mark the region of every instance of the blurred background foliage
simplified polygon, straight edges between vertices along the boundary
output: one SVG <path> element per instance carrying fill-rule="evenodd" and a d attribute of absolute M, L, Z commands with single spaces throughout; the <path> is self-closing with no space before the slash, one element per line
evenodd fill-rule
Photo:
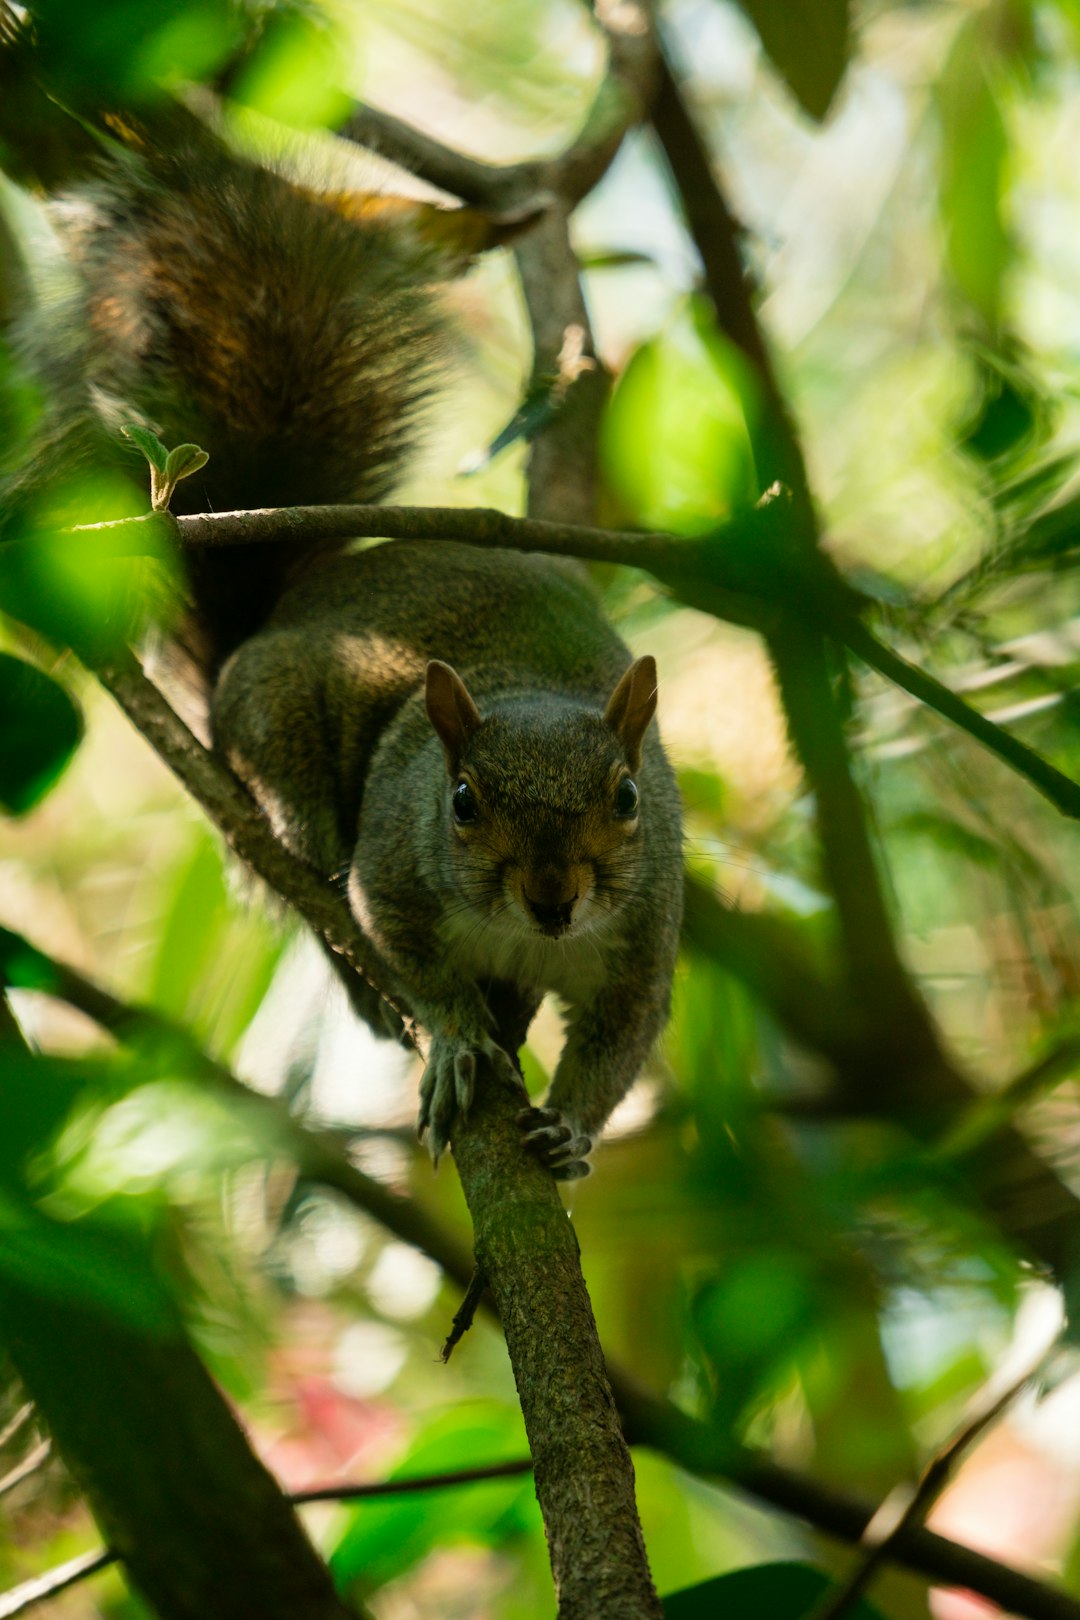
<path fill-rule="evenodd" d="M 59 524 L 145 509 L 135 485 L 80 473 L 45 511 L 22 516 L 39 543 L 0 550 L 0 963 L 31 1058 L 8 1028 L 0 1090 L 0 1275 L 84 1296 L 150 1331 L 180 1311 L 266 1460 L 288 1488 L 475 1466 L 526 1452 L 502 1340 L 481 1320 L 447 1367 L 436 1356 L 458 1298 L 431 1261 L 301 1174 L 281 1120 L 215 1084 L 188 1037 L 303 1120 L 334 1126 L 359 1164 L 467 1241 L 467 1219 L 452 1170 L 434 1175 L 412 1138 L 416 1072 L 353 1025 L 310 944 L 239 882 L 203 821 L 64 646 L 93 659 L 127 639 L 168 598 L 167 568 L 87 549 L 75 574 L 46 537 Z M 829 554 L 871 596 L 880 633 L 1072 776 L 1080 778 L 1080 167 L 1080 12 L 1073 0 L 774 0 L 669 0 L 662 19 L 671 53 L 725 179 L 783 390 L 798 423 Z M 1066 1260 L 1051 1277 L 970 1193 L 946 1145 L 877 1109 L 873 1068 L 841 1087 L 822 1046 L 793 1036 L 782 996 L 698 943 L 683 956 L 671 1029 L 648 1075 L 617 1115 L 593 1177 L 569 1196 L 605 1348 L 647 1382 L 740 1441 L 823 1480 L 880 1496 L 943 1442 L 990 1373 L 1035 1359 L 1080 1281 Z M 279 151 L 295 139 L 351 173 L 364 162 L 330 149 L 328 131 L 360 96 L 469 153 L 502 163 L 558 151 L 580 125 L 603 70 L 603 47 L 573 0 L 340 0 L 251 8 L 216 0 L 47 0 L 33 9 L 56 101 L 9 74 L 1 129 L 0 312 L 16 310 L 25 266 L 45 284 L 60 273 L 39 192 L 87 163 L 83 133 L 56 105 L 93 91 L 134 103 L 227 71 L 238 139 Z M 1061 1059 L 1003 1106 L 1079 1197 L 1080 1104 L 1070 1055 L 1080 1019 L 1080 839 L 1027 784 L 880 678 L 850 668 L 848 730 L 904 959 L 991 1122 L 1001 1088 L 1059 1047 Z M 694 534 L 746 508 L 759 494 L 761 403 L 755 383 L 699 293 L 700 270 L 653 136 L 635 134 L 573 222 L 599 350 L 615 381 L 601 436 L 604 520 Z M 833 900 L 819 870 L 812 801 L 790 746 L 767 655 L 753 633 L 668 602 L 645 578 L 621 571 L 602 580 L 610 610 L 633 647 L 659 657 L 663 729 L 685 789 L 689 866 L 745 918 L 767 918 L 830 989 Z M 539 1514 L 527 1478 L 309 1512 L 311 1529 L 339 1579 L 383 1620 L 547 1614 L 552 1603 Z M 1063 1377 L 1041 1402 L 1020 1403 L 968 1459 L 931 1522 L 1004 1558 L 1080 1583 L 1080 1378 Z M 403 499 L 521 509 L 525 452 L 519 443 L 464 478 L 521 403 L 531 359 L 511 261 L 494 254 L 452 292 L 464 350 Z M 645 1535 L 661 1592 L 774 1559 L 843 1567 L 845 1556 L 797 1522 L 643 1453 L 636 1458 Z M 0 1584 L 7 1587 L 95 1542 L 95 1530 L 55 1460 L 5 1491 Z M 874 1599 L 894 1620 L 967 1620 L 972 1600 L 891 1572 Z M 16 464 L 41 404 L 10 350 L 0 350 L 0 458 Z M 56 963 L 159 1017 L 110 1034 L 68 1004 Z M 137 1616 L 140 1605 L 114 1572 L 55 1601 L 58 1616 Z M 526 1073 L 541 1087 L 559 1050 L 558 1012 L 545 1008 L 531 1034 Z M 2 1443 L 0 1475 L 33 1445 L 32 1420 Z"/>

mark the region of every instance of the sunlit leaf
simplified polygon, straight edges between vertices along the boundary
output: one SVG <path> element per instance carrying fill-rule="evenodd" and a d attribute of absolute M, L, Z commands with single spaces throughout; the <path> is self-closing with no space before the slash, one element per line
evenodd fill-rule
<path fill-rule="evenodd" d="M 958 35 L 937 91 L 942 133 L 940 205 L 946 233 L 946 259 L 953 282 L 959 292 L 992 331 L 999 323 L 1002 279 L 1012 249 L 1001 207 L 1008 143 L 998 87 L 988 71 L 986 49 L 979 30 L 980 17 L 974 17 Z"/>
<path fill-rule="evenodd" d="M 351 109 L 351 99 L 340 89 L 346 73 L 343 42 L 325 14 L 290 5 L 268 15 L 256 49 L 231 87 L 234 99 L 280 122 L 300 127 L 332 127 L 342 121 Z"/>
<path fill-rule="evenodd" d="M 152 519 L 139 526 L 137 540 L 129 532 L 122 542 L 111 530 L 91 527 L 72 532 L 70 526 L 146 514 L 146 502 L 124 480 L 84 480 L 61 490 L 56 503 L 20 523 L 20 534 L 0 546 L 0 608 L 56 643 L 71 647 L 90 663 L 112 655 L 137 635 L 151 613 L 163 612 L 168 600 L 171 565 L 166 535 Z"/>
<path fill-rule="evenodd" d="M 629 362 L 614 392 L 603 425 L 602 448 L 606 474 L 619 501 L 640 525 L 697 533 L 753 499 L 756 492 L 750 423 L 756 412 L 754 387 L 743 359 L 717 330 L 688 310 L 665 334 L 642 345 Z"/>

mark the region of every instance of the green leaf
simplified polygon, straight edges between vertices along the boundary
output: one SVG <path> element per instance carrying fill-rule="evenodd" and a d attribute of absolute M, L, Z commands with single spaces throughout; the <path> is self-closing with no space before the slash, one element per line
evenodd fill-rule
<path fill-rule="evenodd" d="M 81 1102 L 108 1083 L 108 1069 L 100 1062 L 83 1062 L 35 1054 L 12 1040 L 0 1043 L 0 1187 L 22 1188 Z"/>
<path fill-rule="evenodd" d="M 822 120 L 828 112 L 850 56 L 849 0 L 737 0 L 756 30 L 768 57 L 805 111 L 816 120 Z"/>
<path fill-rule="evenodd" d="M 741 1569 L 664 1598 L 664 1610 L 667 1620 L 766 1620 L 803 1620 L 825 1591 L 834 1584 L 826 1574 L 807 1564 L 791 1563 L 775 1563 Z M 881 1612 L 862 1598 L 853 1602 L 845 1612 L 848 1620 L 884 1620 Z"/>
<path fill-rule="evenodd" d="M 974 17 L 959 33 L 939 83 L 938 101 L 942 135 L 940 206 L 946 233 L 946 262 L 956 289 L 992 330 L 999 324 L 1002 278 L 1013 247 L 1003 219 L 1001 203 L 1008 155 L 1008 139 L 999 100 L 999 88 L 988 73 L 988 45 L 978 24 L 982 19 Z"/>
<path fill-rule="evenodd" d="M 696 304 L 690 304 L 666 333 L 640 346 L 625 369 L 606 412 L 602 432 L 603 467 L 613 490 L 633 521 L 649 527 L 699 533 L 751 501 L 756 493 L 752 433 L 758 412 L 756 388 L 743 359 Z"/>
<path fill-rule="evenodd" d="M 348 76 L 344 36 L 331 22 L 329 12 L 286 6 L 266 9 L 258 45 L 230 88 L 233 98 L 278 121 L 300 128 L 331 127 L 345 120 L 352 102 L 339 87 Z"/>
<path fill-rule="evenodd" d="M 140 631 L 151 611 L 166 611 L 172 562 L 170 536 L 145 510 L 145 494 L 139 502 L 130 483 L 91 478 L 60 490 L 61 509 L 31 514 L 21 523 L 18 535 L 0 545 L 0 609 L 54 642 L 73 648 L 82 660 L 93 665 L 114 655 Z M 71 525 L 98 524 L 116 518 L 140 517 L 141 522 L 121 531 L 99 526 L 72 530 Z"/>
<path fill-rule="evenodd" d="M 80 711 L 62 687 L 38 668 L 6 653 L 0 653 L 0 806 L 10 814 L 24 814 L 44 796 L 63 771 L 82 737 L 83 727 Z"/>
<path fill-rule="evenodd" d="M 126 424 L 122 429 L 123 434 L 133 442 L 146 458 L 151 467 L 161 474 L 165 473 L 169 452 L 161 440 L 150 430 L 135 424 Z"/>
<path fill-rule="evenodd" d="M 52 1221 L 27 1202 L 0 1191 L 0 1281 L 71 1306 L 85 1306 L 113 1317 L 144 1334 L 175 1332 L 178 1318 L 171 1297 L 156 1274 L 137 1231 L 113 1231 L 91 1222 Z"/>
<path fill-rule="evenodd" d="M 464 1537 L 497 1545 L 539 1521 L 532 1479 L 529 1475 L 482 1482 L 356 1504 L 350 1524 L 330 1560 L 336 1583 L 345 1588 L 356 1583 L 369 1593 L 416 1563 L 434 1547 Z M 469 1402 L 448 1412 L 439 1413 L 421 1432 L 390 1478 L 404 1478 L 460 1470 L 528 1455 L 528 1448 L 519 1412 L 492 1402 Z"/>
<path fill-rule="evenodd" d="M 165 478 L 174 486 L 181 480 L 190 476 L 206 465 L 209 459 L 208 453 L 196 444 L 186 443 L 176 447 L 168 453 L 164 471 Z"/>

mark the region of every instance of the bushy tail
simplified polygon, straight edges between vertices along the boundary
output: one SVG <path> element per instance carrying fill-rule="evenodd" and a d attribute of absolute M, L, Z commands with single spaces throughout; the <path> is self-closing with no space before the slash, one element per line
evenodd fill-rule
<path fill-rule="evenodd" d="M 172 509 L 182 512 L 377 500 L 386 496 L 416 435 L 420 410 L 436 380 L 448 346 L 435 286 L 456 268 L 446 250 L 393 209 L 372 209 L 353 218 L 274 172 L 230 153 L 204 129 L 196 138 L 186 120 L 174 121 L 184 138 L 114 155 L 97 177 L 58 199 L 55 211 L 79 277 L 75 305 L 64 316 L 67 379 L 60 379 L 57 433 L 68 467 L 84 453 L 136 456 L 119 429 L 131 421 L 151 427 L 167 446 L 194 441 L 210 453 L 207 467 L 178 486 Z M 254 545 L 199 554 L 189 566 L 199 658 L 208 673 L 265 619 L 289 574 L 311 559 L 291 546 Z M 58 342 L 55 322 L 44 346 Z"/>

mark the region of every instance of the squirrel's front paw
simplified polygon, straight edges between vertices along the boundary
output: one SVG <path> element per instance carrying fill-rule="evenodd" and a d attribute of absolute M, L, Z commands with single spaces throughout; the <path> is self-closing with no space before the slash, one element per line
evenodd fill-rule
<path fill-rule="evenodd" d="M 435 1035 L 432 1039 L 426 1068 L 421 1080 L 418 1134 L 422 1140 L 427 1132 L 429 1148 L 435 1165 L 449 1144 L 453 1122 L 457 1116 L 467 1117 L 475 1092 L 477 1057 L 488 1058 L 499 1081 L 517 1086 L 521 1082 L 512 1060 L 504 1050 L 488 1037 L 471 1041 L 459 1036 Z"/>
<path fill-rule="evenodd" d="M 591 1167 L 586 1161 L 592 1146 L 591 1137 L 577 1133 L 561 1112 L 552 1108 L 530 1107 L 518 1115 L 518 1123 L 523 1129 L 523 1142 L 527 1149 L 535 1154 L 556 1180 L 570 1180 L 583 1178 L 591 1173 Z"/>

